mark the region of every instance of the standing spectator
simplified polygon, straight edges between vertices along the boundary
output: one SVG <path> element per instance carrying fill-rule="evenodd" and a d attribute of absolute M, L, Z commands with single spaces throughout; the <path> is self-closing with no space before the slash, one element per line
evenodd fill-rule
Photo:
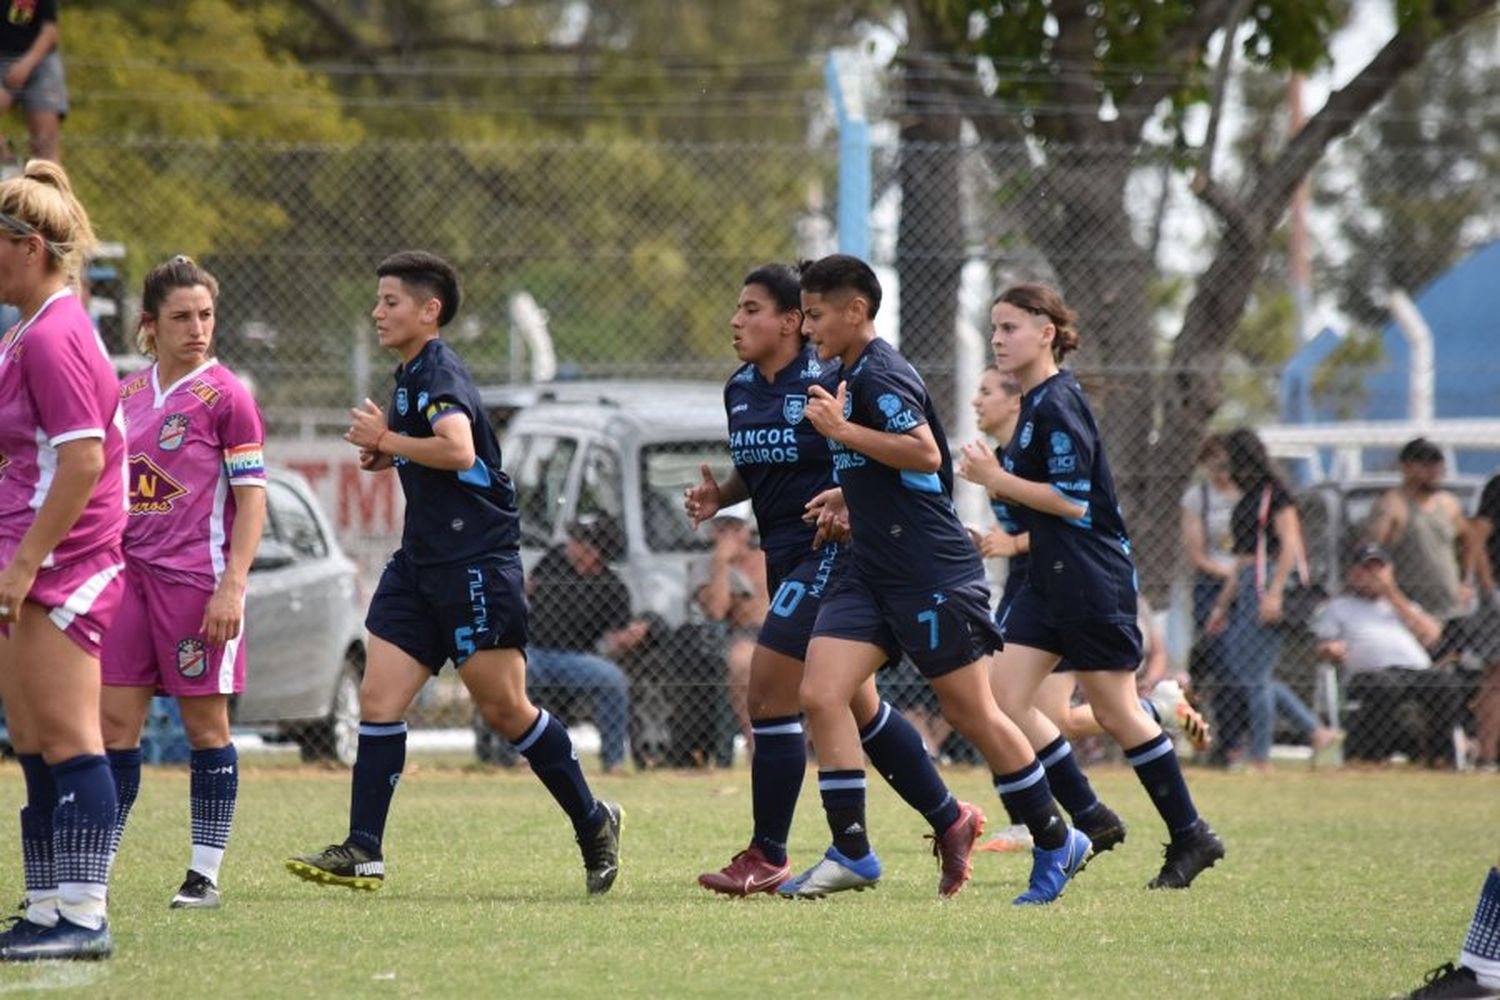
<path fill-rule="evenodd" d="M 1181 500 L 1181 527 L 1184 549 L 1192 575 L 1193 648 L 1190 669 L 1194 683 L 1214 679 L 1221 671 L 1222 637 L 1205 631 L 1210 610 L 1227 582 L 1234 577 L 1237 563 L 1232 551 L 1231 517 L 1242 493 L 1230 475 L 1229 459 L 1221 436 L 1214 434 L 1208 436 L 1199 450 L 1198 461 L 1201 477 L 1189 485 Z"/>
<path fill-rule="evenodd" d="M 68 97 L 59 46 L 58 13 L 57 0 L 0 0 L 0 70 L 3 74 L 3 87 L 0 91 L 0 111 L 7 110 L 18 103 L 25 115 L 31 151 L 33 157 L 55 161 L 59 159 L 60 123 L 68 111 Z M 10 162 L 14 154 L 0 137 L 0 158 Z"/>
<path fill-rule="evenodd" d="M 1434 759 L 1452 751 L 1448 736 L 1459 710 L 1458 690 L 1451 675 L 1434 670 L 1429 651 L 1439 642 L 1441 623 L 1405 595 L 1395 579 L 1390 555 L 1378 546 L 1365 544 L 1355 553 L 1346 570 L 1344 590 L 1320 610 L 1315 624 L 1319 657 L 1343 665 L 1350 714 L 1347 756 L 1358 759 L 1383 760 L 1398 749 L 1414 758 Z"/>
<path fill-rule="evenodd" d="M 1423 437 L 1407 442 L 1398 455 L 1402 483 L 1383 494 L 1371 514 L 1366 531 L 1367 540 L 1386 549 L 1393 559 L 1396 582 L 1409 597 L 1446 626 L 1468 612 L 1474 591 L 1462 582 L 1461 568 L 1467 560 L 1469 537 L 1467 522 L 1457 496 L 1441 487 L 1446 465 L 1441 449 Z M 1459 561 L 1461 546 L 1466 561 Z"/>
<path fill-rule="evenodd" d="M 617 662 L 644 642 L 649 628 L 645 621 L 631 618 L 631 599 L 625 583 L 607 564 L 623 554 L 623 539 L 616 523 L 603 515 L 596 520 L 576 522 L 569 527 L 567 542 L 550 550 L 533 569 L 528 580 L 531 643 L 528 649 L 527 679 L 530 685 L 586 696 L 593 701 L 593 719 L 600 733 L 602 766 L 606 774 L 623 767 L 629 712 L 629 684 Z"/>
<path fill-rule="evenodd" d="M 1471 630 L 1473 650 L 1485 664 L 1485 673 L 1472 704 L 1476 723 L 1477 751 L 1476 766 L 1487 771 L 1495 769 L 1500 747 L 1500 591 L 1495 578 L 1496 567 L 1500 564 L 1500 484 L 1500 475 L 1495 475 L 1487 482 L 1471 525 L 1470 566 L 1483 596 Z"/>

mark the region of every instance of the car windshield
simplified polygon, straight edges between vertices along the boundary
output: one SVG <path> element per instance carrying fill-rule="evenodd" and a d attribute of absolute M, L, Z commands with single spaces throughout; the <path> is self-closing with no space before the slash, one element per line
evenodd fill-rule
<path fill-rule="evenodd" d="M 700 466 L 706 462 L 720 478 L 728 474 L 729 464 L 727 445 L 723 440 L 651 444 L 642 449 L 641 464 L 642 513 L 647 546 L 654 552 L 702 551 L 710 547 L 707 533 L 693 530 L 683 510 L 682 499 L 684 490 L 700 481 Z"/>

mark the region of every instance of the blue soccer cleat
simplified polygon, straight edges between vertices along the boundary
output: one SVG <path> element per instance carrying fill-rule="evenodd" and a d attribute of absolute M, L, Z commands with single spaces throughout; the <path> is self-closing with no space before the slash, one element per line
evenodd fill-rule
<path fill-rule="evenodd" d="M 1041 905 L 1049 903 L 1060 897 L 1069 879 L 1080 870 L 1090 855 L 1093 846 L 1088 836 L 1075 828 L 1070 828 L 1064 845 L 1052 851 L 1033 846 L 1033 864 L 1028 890 L 1014 899 L 1014 905 Z"/>
<path fill-rule="evenodd" d="M 108 958 L 112 952 L 112 941 L 107 920 L 97 930 L 73 923 L 65 917 L 59 917 L 58 923 L 52 927 L 43 928 L 18 936 L 12 936 L 0 949 L 0 962 L 22 962 L 42 960 L 98 960 Z"/>
<path fill-rule="evenodd" d="M 810 868 L 782 884 L 778 891 L 783 898 L 796 899 L 819 899 L 832 893 L 850 890 L 859 891 L 876 886 L 882 874 L 880 863 L 873 850 L 861 859 L 849 859 L 831 845 L 822 859 Z"/>

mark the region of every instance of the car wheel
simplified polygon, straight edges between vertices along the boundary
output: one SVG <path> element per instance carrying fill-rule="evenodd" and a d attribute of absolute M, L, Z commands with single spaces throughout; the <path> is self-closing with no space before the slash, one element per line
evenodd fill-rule
<path fill-rule="evenodd" d="M 326 718 L 304 729 L 298 739 L 302 757 L 306 761 L 328 760 L 350 768 L 357 757 L 360 711 L 359 691 L 362 673 L 362 659 L 358 653 L 351 651 L 346 657 L 346 661 L 337 681 L 329 714 Z"/>

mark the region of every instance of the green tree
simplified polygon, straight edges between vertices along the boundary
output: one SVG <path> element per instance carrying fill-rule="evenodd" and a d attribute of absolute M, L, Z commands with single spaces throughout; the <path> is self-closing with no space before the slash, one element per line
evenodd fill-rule
<path fill-rule="evenodd" d="M 1190 471 L 1195 441 L 1220 404 L 1225 354 L 1253 291 L 1272 237 L 1295 192 L 1332 142 L 1347 133 L 1388 94 L 1402 75 L 1419 65 L 1434 44 L 1494 11 L 1495 0 L 1403 0 L 1395 5 L 1396 33 L 1303 127 L 1262 164 L 1249 165 L 1235 182 L 1213 161 L 1211 145 L 1182 158 L 1181 169 L 1195 171 L 1193 189 L 1220 224 L 1209 262 L 1196 282 L 1161 379 L 1143 378 L 1158 329 L 1149 306 L 1154 267 L 1129 212 L 1128 194 L 1149 125 L 1181 121 L 1184 110 L 1217 103 L 1223 95 L 1207 58 L 1212 38 L 1228 30 L 1246 62 L 1278 71 L 1308 70 L 1327 61 L 1330 36 L 1357 12 L 1336 0 L 1218 0 L 1089 3 L 1077 0 L 914 0 L 918 7 L 945 30 L 946 44 L 941 52 L 908 51 L 905 66 L 960 102 L 976 131 L 998 149 L 1024 150 L 1032 168 L 1025 198 L 1038 209 L 1022 216 L 1028 237 L 1044 254 L 1067 294 L 1089 321 L 1091 361 L 1117 376 L 1111 411 L 1136 416 L 1105 425 L 1126 499 L 1132 510 L 1172 510 Z M 1137 518 L 1145 552 L 1172 552 L 1173 518 Z M 974 70 L 978 56 L 994 67 L 993 82 Z M 1171 566 L 1145 567 L 1154 581 L 1164 580 Z"/>

